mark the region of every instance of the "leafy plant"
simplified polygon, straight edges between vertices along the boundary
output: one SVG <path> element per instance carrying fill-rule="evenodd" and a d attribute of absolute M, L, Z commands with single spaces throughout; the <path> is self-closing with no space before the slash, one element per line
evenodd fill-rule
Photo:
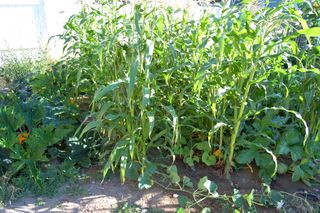
<path fill-rule="evenodd" d="M 70 17 L 60 38 L 64 40 L 65 55 L 62 60 L 51 66 L 50 72 L 44 72 L 47 64 L 41 60 L 13 57 L 4 60 L 1 75 L 19 84 L 10 84 L 15 94 L 0 95 L 0 174 L 9 179 L 13 177 L 17 185 L 29 184 L 32 191 L 54 191 L 58 182 L 63 182 L 64 176 L 75 176 L 74 165 L 88 167 L 94 162 L 103 163 L 103 179 L 118 168 L 122 184 L 127 178 L 137 180 L 140 189 L 150 188 L 154 183 L 159 184 L 153 177 L 157 173 L 170 181 L 169 185 L 191 197 L 180 195 L 178 199 L 181 207 L 177 212 L 184 212 L 208 199 L 218 199 L 232 207 L 235 212 L 245 211 L 256 212 L 256 205 L 283 207 L 283 194 L 272 190 L 264 184 L 261 194 L 254 190 L 244 194 L 235 189 L 233 194 L 227 195 L 218 193 L 218 186 L 206 176 L 201 178 L 196 185 L 188 176 L 180 177 L 174 161 L 178 157 L 191 167 L 198 163 L 208 166 L 224 166 L 227 178 L 231 180 L 231 169 L 240 166 L 254 164 L 259 168 L 259 175 L 264 183 L 270 183 L 277 175 L 292 172 L 292 181 L 302 181 L 309 186 L 319 173 L 320 133 L 319 108 L 320 98 L 320 42 L 318 0 L 310 1 L 289 0 L 273 8 L 253 7 L 255 1 L 244 1 L 238 7 L 228 7 L 224 4 L 217 4 L 196 16 L 189 11 L 149 2 L 125 4 L 120 1 L 106 1 L 94 6 L 85 5 L 80 12 Z M 49 163 L 49 159 L 63 160 L 65 169 L 52 167 Z M 119 211 L 135 211 L 128 204 Z M 159 154 L 165 162 L 155 163 Z M 75 125 L 81 125 L 71 138 Z M 1 194 L 12 191 L 0 188 Z M 210 208 L 203 208 L 201 212 L 210 212 Z M 39 73 L 29 78 L 28 74 Z"/>
<path fill-rule="evenodd" d="M 13 184 L 9 183 L 8 179 L 6 177 L 2 176 L 0 180 L 0 208 L 4 207 L 8 201 L 12 200 L 15 196 L 18 191 L 19 191 Z"/>
<path fill-rule="evenodd" d="M 180 178 L 177 170 L 174 165 L 169 171 L 168 169 L 167 173 L 171 183 L 163 185 L 163 183 L 157 182 L 157 184 L 167 189 L 172 190 L 185 195 L 178 195 L 178 198 L 180 207 L 177 212 L 189 212 L 190 209 L 195 208 L 201 208 L 203 212 L 211 212 L 211 208 L 204 206 L 209 203 L 204 201 L 209 201 L 213 199 L 221 201 L 223 206 L 224 205 L 230 206 L 227 211 L 244 212 L 257 212 L 256 206 L 260 205 L 272 207 L 277 207 L 278 204 L 284 199 L 284 195 L 279 192 L 270 189 L 269 185 L 263 185 L 261 189 L 262 193 L 258 193 L 256 190 L 252 190 L 248 193 L 240 193 L 239 189 L 234 189 L 232 195 L 222 194 L 219 193 L 217 184 L 213 181 L 209 180 L 207 176 L 200 178 L 195 188 L 189 178 L 185 176 L 181 179 Z M 172 176 L 179 177 L 175 179 L 171 179 Z"/>
<path fill-rule="evenodd" d="M 142 212 L 151 213 L 159 213 L 163 212 L 163 211 L 152 208 L 150 209 L 145 209 L 140 207 L 136 205 L 131 205 L 128 203 L 124 203 L 124 204 L 116 209 L 115 212 L 120 213 L 138 213 Z"/>
<path fill-rule="evenodd" d="M 155 148 L 164 152 L 174 160 L 178 155 L 191 167 L 200 162 L 208 166 L 225 165 L 225 173 L 229 179 L 231 168 L 242 164 L 255 163 L 260 169 L 259 174 L 264 181 L 269 183 L 277 173 L 293 172 L 293 180 L 301 179 L 307 183 L 318 170 L 317 166 L 311 170 L 319 145 L 319 122 L 314 118 L 318 117 L 319 70 L 315 64 L 319 59 L 318 44 L 311 38 L 318 38 L 318 29 L 308 22 L 309 17 L 300 13 L 292 0 L 271 8 L 259 8 L 253 11 L 245 3 L 240 7 L 225 7 L 221 4 L 221 14 L 214 14 L 209 11 L 196 18 L 188 12 L 164 6 L 155 7 L 144 4 L 125 5 L 118 2 L 106 2 L 97 7 L 85 6 L 81 12 L 71 17 L 65 26 L 65 32 L 61 37 L 65 42 L 65 56 L 60 65 L 60 74 L 66 72 L 63 84 L 77 98 L 82 95 L 87 95 L 91 101 L 91 111 L 74 136 L 81 139 L 87 134 L 95 135 L 90 139 L 100 159 L 104 159 L 104 177 L 111 171 L 120 168 L 121 181 L 125 181 L 127 171 L 138 170 L 142 188 L 153 184 L 150 180 L 148 152 Z M 299 47 L 295 39 L 300 35 L 304 36 L 309 43 L 308 50 Z M 304 164 L 303 176 L 300 168 Z"/>
<path fill-rule="evenodd" d="M 28 80 L 31 76 L 35 74 L 44 72 L 48 66 L 48 61 L 45 56 L 44 52 L 40 51 L 36 53 L 27 52 L 15 53 L 12 51 L 9 52 L 0 54 L 0 58 L 1 64 L 0 75 L 4 76 L 7 80 L 11 82 L 18 81 L 23 81 Z"/>
<path fill-rule="evenodd" d="M 11 182 L 15 187 L 17 189 L 19 189 L 15 194 L 16 197 L 20 197 L 27 194 L 31 192 L 32 194 L 37 195 L 43 195 L 51 197 L 57 194 L 61 188 L 64 184 L 79 184 L 79 171 L 75 168 L 73 163 L 69 161 L 66 161 L 58 165 L 47 164 L 46 166 L 39 171 L 39 176 L 42 182 L 42 185 L 38 185 L 31 176 L 27 173 L 23 173 L 18 176 L 14 177 Z"/>
<path fill-rule="evenodd" d="M 26 103 L 20 103 L 22 104 L 15 107 L 5 107 L 0 110 L 0 121 L 1 127 L 0 131 L 1 135 L 0 140 L 0 144 L 1 148 L 7 151 L 12 162 L 5 175 L 9 178 L 11 177 L 25 168 L 28 170 L 29 174 L 40 187 L 43 185 L 39 172 L 39 163 L 48 161 L 46 154 L 47 148 L 63 140 L 72 130 L 72 128 L 65 126 L 56 127 L 51 124 L 42 124 L 44 112 L 42 107 L 33 103 L 29 105 Z"/>

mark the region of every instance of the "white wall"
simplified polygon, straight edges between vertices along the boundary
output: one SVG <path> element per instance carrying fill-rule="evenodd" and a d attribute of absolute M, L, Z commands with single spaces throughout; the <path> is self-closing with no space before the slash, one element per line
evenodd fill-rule
<path fill-rule="evenodd" d="M 10 50 L 14 50 L 18 52 L 25 50 L 36 50 L 41 47 L 47 49 L 51 58 L 58 59 L 62 54 L 62 42 L 57 39 L 58 38 L 50 39 L 49 45 L 47 45 L 48 39 L 53 36 L 62 33 L 64 24 L 72 14 L 77 13 L 81 8 L 81 2 L 84 3 L 95 2 L 92 0 L 0 0 L 0 52 Z M 149 0 L 150 2 L 159 3 L 166 5 L 188 9 L 190 10 L 192 17 L 196 19 L 199 18 L 202 10 L 193 0 Z M 210 8 L 216 14 L 220 13 L 220 8 Z M 133 2 L 145 1 L 143 0 L 130 0 Z"/>
<path fill-rule="evenodd" d="M 63 26 L 70 16 L 75 13 L 80 9 L 80 5 L 77 0 L 0 0 L 0 51 L 13 50 L 28 50 L 37 49 L 41 47 L 46 47 L 48 39 L 52 36 L 63 32 Z M 50 53 L 54 59 L 61 54 L 61 43 L 56 40 L 52 40 L 50 46 Z"/>

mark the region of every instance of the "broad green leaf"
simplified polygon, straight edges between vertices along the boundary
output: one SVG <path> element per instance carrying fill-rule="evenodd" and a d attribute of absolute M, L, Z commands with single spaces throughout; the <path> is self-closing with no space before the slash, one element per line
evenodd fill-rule
<path fill-rule="evenodd" d="M 206 207 L 202 209 L 201 212 L 202 213 L 211 213 L 211 212 L 210 208 Z"/>
<path fill-rule="evenodd" d="M 295 55 L 297 54 L 298 50 L 298 46 L 296 42 L 294 41 L 290 41 L 291 47 L 292 50 Z"/>
<path fill-rule="evenodd" d="M 11 178 L 12 177 L 20 171 L 26 166 L 26 162 L 22 160 L 18 160 L 20 161 L 13 162 L 10 166 L 9 170 L 7 171 L 6 176 L 7 178 Z"/>
<path fill-rule="evenodd" d="M 293 128 L 290 129 L 283 134 L 281 138 L 281 143 L 285 143 L 289 145 L 288 146 L 299 144 L 303 145 L 302 144 L 302 136 L 299 131 Z"/>
<path fill-rule="evenodd" d="M 180 208 L 177 209 L 176 213 L 186 213 L 186 210 L 185 209 L 180 207 Z"/>
<path fill-rule="evenodd" d="M 276 204 L 282 200 L 283 200 L 283 197 L 281 193 L 277 191 L 273 190 L 271 190 L 269 194 L 268 194 L 271 199 L 271 202 L 272 200 L 273 204 Z"/>
<path fill-rule="evenodd" d="M 189 157 L 185 158 L 185 163 L 187 163 L 190 167 L 194 166 L 193 158 L 192 157 Z"/>
<path fill-rule="evenodd" d="M 250 208 L 252 205 L 252 203 L 254 199 L 254 190 L 250 190 L 252 191 L 247 195 L 245 196 L 248 204 Z"/>
<path fill-rule="evenodd" d="M 234 193 L 232 197 L 232 199 L 234 203 L 237 208 L 241 208 L 241 209 L 243 208 L 244 200 L 243 196 L 240 194 L 239 190 L 235 189 L 234 188 Z"/>
<path fill-rule="evenodd" d="M 280 174 L 283 174 L 287 172 L 288 170 L 288 166 L 287 165 L 283 163 L 279 163 L 278 166 L 278 170 L 276 171 Z"/>
<path fill-rule="evenodd" d="M 320 36 L 320 27 L 312 27 L 314 28 L 310 28 L 299 30 L 298 31 L 299 34 L 303 34 L 307 36 L 313 37 L 317 37 Z"/>
<path fill-rule="evenodd" d="M 166 135 L 166 134 L 168 131 L 168 129 L 164 129 L 158 133 L 151 138 L 151 142 L 155 142 L 156 141 L 165 135 Z M 154 122 L 153 119 L 152 122 Z M 152 117 L 151 118 L 152 120 Z"/>
<path fill-rule="evenodd" d="M 183 196 L 179 195 L 178 198 L 179 206 L 183 208 L 186 208 L 187 206 L 187 204 L 189 200 L 186 196 Z"/>
<path fill-rule="evenodd" d="M 141 168 L 141 167 L 138 163 L 134 162 L 130 162 L 132 163 L 127 164 L 126 172 L 125 173 L 126 177 L 130 179 L 131 180 L 138 180 L 139 176 L 139 172 Z"/>
<path fill-rule="evenodd" d="M 150 162 L 147 164 L 146 170 L 145 168 L 145 173 L 149 175 L 152 175 L 157 172 L 158 169 L 157 168 L 155 164 Z"/>
<path fill-rule="evenodd" d="M 183 176 L 183 186 L 185 186 L 189 188 L 193 188 L 193 184 L 190 179 L 189 177 L 185 176 Z"/>
<path fill-rule="evenodd" d="M 219 42 L 218 57 L 220 65 L 222 61 L 224 56 L 225 46 L 225 34 L 223 33 L 220 37 L 218 42 Z"/>
<path fill-rule="evenodd" d="M 105 117 L 106 120 L 113 121 L 119 118 L 120 116 L 120 114 L 107 114 Z"/>
<path fill-rule="evenodd" d="M 260 167 L 264 167 L 268 166 L 271 162 L 272 164 L 272 160 L 271 156 L 266 153 L 259 153 L 255 158 L 255 160 L 256 164 Z"/>
<path fill-rule="evenodd" d="M 206 151 L 206 153 L 205 151 L 202 155 L 202 159 L 201 157 L 202 162 L 206 164 L 208 166 L 212 166 L 216 164 L 216 159 L 214 155 Z"/>
<path fill-rule="evenodd" d="M 206 189 L 205 184 L 204 186 L 205 182 L 209 179 L 207 178 L 209 177 L 205 176 L 201 178 L 198 183 L 198 188 L 201 190 L 205 191 Z"/>
<path fill-rule="evenodd" d="M 259 153 L 258 149 L 254 148 L 250 148 L 250 149 L 241 150 L 240 152 L 236 154 L 235 159 L 238 163 L 243 164 L 247 164 L 252 162 L 255 157 L 255 155 Z"/>
<path fill-rule="evenodd" d="M 97 120 L 101 120 L 106 112 L 108 111 L 113 104 L 111 101 L 107 101 L 109 102 L 104 103 L 97 113 L 96 118 Z"/>
<path fill-rule="evenodd" d="M 179 129 L 178 130 L 179 122 L 178 117 L 175 110 L 172 106 L 164 106 L 164 108 L 172 117 L 172 124 L 171 124 L 173 128 L 172 142 L 175 143 L 176 143 L 178 139 Z"/>
<path fill-rule="evenodd" d="M 0 147 L 5 148 L 10 148 L 10 143 L 6 142 L 8 141 L 2 138 L 0 138 Z"/>
<path fill-rule="evenodd" d="M 180 182 L 180 176 L 178 174 L 177 168 L 174 164 L 173 166 L 167 168 L 167 173 L 168 173 L 172 183 L 177 184 Z"/>
<path fill-rule="evenodd" d="M 76 88 L 78 91 L 80 83 L 82 74 L 82 69 L 79 69 L 77 73 L 77 81 Z"/>
<path fill-rule="evenodd" d="M 204 151 L 207 151 L 211 148 L 210 147 L 207 141 L 204 141 L 196 144 L 197 149 Z"/>
<path fill-rule="evenodd" d="M 214 181 L 206 180 L 204 183 L 204 187 L 207 189 L 210 194 L 216 194 L 216 191 L 218 187 L 217 187 L 216 183 L 212 182 Z"/>
<path fill-rule="evenodd" d="M 198 162 L 199 164 L 200 160 L 198 156 L 197 156 L 193 156 L 193 161 Z"/>
<path fill-rule="evenodd" d="M 265 107 L 265 108 L 255 113 L 255 116 L 266 110 L 269 110 L 284 111 L 292 114 L 303 123 L 304 127 L 305 133 L 303 141 L 303 146 L 305 146 L 308 138 L 309 136 L 309 128 L 306 121 L 302 118 L 301 114 L 293 110 L 289 110 L 283 107 Z"/>
<path fill-rule="evenodd" d="M 103 172 L 103 177 L 102 181 L 103 183 L 104 179 L 108 173 L 110 169 L 113 169 L 113 166 L 114 164 L 117 165 L 121 158 L 124 154 L 123 152 L 126 148 L 128 145 L 128 141 L 130 140 L 122 140 L 117 142 L 114 148 L 109 156 L 107 163 L 104 165 Z"/>
<path fill-rule="evenodd" d="M 255 147 L 264 149 L 265 152 L 271 157 L 273 164 L 273 169 L 274 167 L 272 174 L 271 172 L 270 177 L 272 177 L 276 175 L 278 164 L 276 155 L 269 149 L 264 146 L 260 144 L 251 144 L 252 146 L 256 146 Z M 260 156 L 264 156 L 262 155 L 257 155 L 256 157 Z M 264 163 L 262 163 L 266 165 L 268 164 Z M 266 159 L 268 158 L 266 157 L 265 157 Z M 270 167 L 270 164 L 269 165 Z"/>
<path fill-rule="evenodd" d="M 54 129 L 53 125 L 52 128 L 52 136 L 50 141 L 49 142 L 50 145 L 56 144 L 56 143 L 60 142 L 68 136 L 74 131 L 74 127 L 71 125 L 62 125 Z M 45 134 L 47 134 L 46 132 Z"/>
<path fill-rule="evenodd" d="M 268 164 L 268 165 L 261 167 L 260 166 L 259 172 L 259 176 L 262 180 L 263 183 L 267 184 L 271 184 L 272 179 L 273 175 L 272 175 L 274 171 L 274 167 L 273 164 Z"/>
<path fill-rule="evenodd" d="M 286 144 L 288 143 L 282 143 L 280 142 L 277 147 L 277 152 L 282 155 L 287 155 L 290 151 L 290 147 Z"/>
<path fill-rule="evenodd" d="M 292 181 L 295 182 L 296 182 L 304 177 L 304 172 L 301 168 L 300 166 L 296 166 L 294 169 L 294 171 L 292 175 Z"/>
<path fill-rule="evenodd" d="M 139 189 L 147 189 L 152 187 L 153 183 L 151 177 L 145 174 L 143 175 L 141 175 L 138 179 L 138 185 Z"/>
<path fill-rule="evenodd" d="M 136 4 L 134 7 L 134 17 L 136 30 L 140 36 L 141 34 L 142 36 L 142 32 L 141 28 L 140 23 L 142 8 L 141 7 L 143 6 Z"/>
<path fill-rule="evenodd" d="M 196 48 L 201 49 L 203 48 L 207 45 L 209 38 L 210 37 L 205 37 L 207 38 L 203 39 L 202 43 Z"/>
<path fill-rule="evenodd" d="M 293 161 L 296 161 L 302 158 L 304 153 L 304 151 L 302 147 L 300 146 L 292 146 L 291 148 L 290 146 L 290 151 L 291 157 Z"/>
<path fill-rule="evenodd" d="M 134 136 L 135 135 L 132 135 L 129 141 L 129 146 L 128 148 L 131 161 L 132 160 L 134 160 L 134 153 L 135 155 L 134 151 L 136 150 L 134 150 L 136 139 Z"/>

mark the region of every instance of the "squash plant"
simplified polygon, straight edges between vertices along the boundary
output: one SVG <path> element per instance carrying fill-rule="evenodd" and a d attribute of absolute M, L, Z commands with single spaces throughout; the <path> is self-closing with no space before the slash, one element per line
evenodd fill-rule
<path fill-rule="evenodd" d="M 4 150 L 9 153 L 9 157 L 12 162 L 5 175 L 10 178 L 22 170 L 26 168 L 30 175 L 39 186 L 42 187 L 42 181 L 39 175 L 40 170 L 39 167 L 41 163 L 49 161 L 46 152 L 49 147 L 60 142 L 69 134 L 72 129 L 67 126 L 62 126 L 56 127 L 51 124 L 43 124 L 44 112 L 43 107 L 34 103 L 33 104 L 21 103 L 21 105 L 17 104 L 16 106 L 10 106 L 0 109 L 0 147 Z"/>

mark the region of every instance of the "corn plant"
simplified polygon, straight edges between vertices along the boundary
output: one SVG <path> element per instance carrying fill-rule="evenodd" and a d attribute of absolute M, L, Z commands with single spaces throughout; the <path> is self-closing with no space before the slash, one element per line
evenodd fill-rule
<path fill-rule="evenodd" d="M 313 97 L 318 93 L 319 69 L 313 64 L 319 60 L 319 51 L 300 51 L 294 39 L 299 34 L 304 35 L 311 43 L 317 28 L 309 28 L 308 24 L 293 5 L 293 0 L 274 8 L 262 8 L 257 11 L 249 10 L 245 5 L 240 8 L 226 8 L 221 5 L 221 15 L 205 12 L 197 19 L 191 17 L 189 12 L 163 6 L 156 7 L 145 4 L 125 5 L 118 2 L 109 2 L 94 8 L 87 6 L 77 15 L 72 16 L 66 24 L 64 35 L 66 55 L 60 66 L 70 72 L 66 79 L 66 84 L 71 86 L 75 95 L 86 94 L 92 97 L 91 112 L 75 136 L 82 137 L 89 131 L 94 131 L 98 136 L 103 147 L 99 157 L 105 159 L 104 176 L 112 169 L 120 168 L 121 181 L 125 181 L 125 177 L 134 170 L 140 170 L 140 180 L 147 180 L 154 171 L 148 157 L 148 150 L 155 148 L 165 151 L 175 159 L 176 155 L 181 157 L 191 168 L 197 161 L 213 167 L 216 163 L 224 165 L 226 174 L 229 179 L 231 167 L 254 162 L 261 168 L 260 176 L 268 181 L 285 166 L 278 161 L 287 156 L 294 162 L 291 171 L 295 172 L 306 156 L 318 147 L 319 124 L 316 118 L 319 114 L 318 99 Z M 297 23 L 302 29 L 298 31 L 292 23 Z M 318 46 L 314 43 L 313 50 L 317 50 Z M 307 161 L 312 161 L 315 155 Z"/>

